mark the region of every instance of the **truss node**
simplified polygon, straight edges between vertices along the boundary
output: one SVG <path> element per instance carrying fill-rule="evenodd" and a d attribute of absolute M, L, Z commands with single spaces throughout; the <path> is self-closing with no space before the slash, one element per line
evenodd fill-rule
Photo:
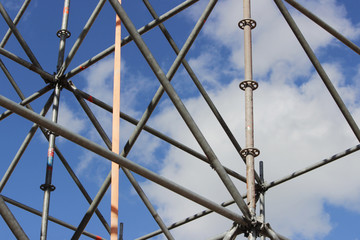
<path fill-rule="evenodd" d="M 252 80 L 244 80 L 246 81 L 242 81 L 239 85 L 240 89 L 245 91 L 246 88 L 249 87 L 253 90 L 256 90 L 258 87 L 258 83 L 256 81 Z"/>
<path fill-rule="evenodd" d="M 247 25 L 251 27 L 251 29 L 254 29 L 256 26 L 256 21 L 252 19 L 248 18 L 246 19 L 244 19 L 240 20 L 238 24 L 239 28 L 243 29 L 243 31 L 246 25 Z"/>

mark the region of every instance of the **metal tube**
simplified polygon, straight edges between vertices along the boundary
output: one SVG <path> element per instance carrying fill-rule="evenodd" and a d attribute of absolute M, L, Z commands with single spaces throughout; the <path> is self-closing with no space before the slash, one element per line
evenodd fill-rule
<path fill-rule="evenodd" d="M 155 20 L 152 21 L 138 30 L 139 34 L 143 34 L 147 32 L 157 26 L 161 23 L 167 20 L 175 15 L 193 4 L 200 0 L 187 0 L 182 3 L 161 16 Z M 69 72 L 63 77 L 66 79 L 68 79 L 72 77 L 83 70 L 107 56 L 113 52 L 115 48 L 115 45 L 113 45 L 108 48 L 102 52 L 93 57 L 87 61 L 83 63 Z M 132 41 L 132 36 L 128 36 L 121 40 L 121 46 L 125 46 L 128 43 Z"/>
<path fill-rule="evenodd" d="M 65 60 L 65 62 L 62 61 L 58 63 L 58 72 L 57 76 L 59 77 L 63 76 L 64 73 L 67 68 L 75 55 L 81 44 L 85 38 L 88 32 L 99 14 L 106 1 L 107 0 L 99 0 L 98 4 L 97 5 L 88 20 L 79 36 L 74 44 Z"/>
<path fill-rule="evenodd" d="M 171 234 L 166 227 L 166 226 L 147 197 L 138 183 L 130 171 L 124 168 L 122 168 L 123 171 L 138 194 L 154 218 L 154 219 L 162 230 L 167 238 L 170 239 L 174 239 Z M 77 88 L 75 86 L 71 81 L 70 85 L 72 88 L 75 96 L 91 121 L 97 130 L 99 134 L 109 149 L 110 151 L 112 147 L 112 143 L 107 135 L 94 115 L 81 96 L 78 96 L 76 93 Z"/>
<path fill-rule="evenodd" d="M 45 180 L 45 184 L 41 185 L 41 189 L 44 191 L 43 212 L 41 226 L 41 233 L 40 240 L 47 240 L 47 230 L 49 210 L 50 199 L 50 195 L 51 191 L 55 190 L 55 187 L 51 184 L 52 180 L 52 175 L 54 155 L 54 149 L 56 134 L 50 131 L 49 142 L 49 146 L 48 150 L 47 163 Z M 56 123 L 58 118 L 59 101 L 60 95 L 60 84 L 58 83 L 55 87 L 54 93 L 53 104 L 52 119 L 51 119 L 53 123 Z"/>
<path fill-rule="evenodd" d="M 44 79 L 50 82 L 55 82 L 54 77 L 54 76 L 45 71 L 33 64 L 27 61 L 8 51 L 3 48 L 0 47 L 0 54 L 10 59 L 27 68 L 32 71 L 37 73 Z"/>
<path fill-rule="evenodd" d="M 15 206 L 25 210 L 36 215 L 41 216 L 42 216 L 42 212 L 23 204 L 16 201 L 12 199 L 2 195 L 0 195 L 5 201 Z M 51 221 L 62 226 L 75 231 L 76 229 L 76 227 L 58 219 L 51 216 L 48 217 L 49 221 Z M 93 239 L 100 240 L 106 240 L 94 234 L 84 231 L 83 234 L 84 235 L 89 237 Z"/>
<path fill-rule="evenodd" d="M 46 85 L 45 87 L 36 92 L 32 95 L 27 98 L 26 98 L 19 103 L 19 105 L 26 105 L 31 102 L 42 96 L 42 95 L 46 93 L 51 89 L 54 88 L 50 85 Z M 7 110 L 1 114 L 0 115 L 0 121 L 12 114 L 13 112 L 9 110 Z"/>
<path fill-rule="evenodd" d="M 285 182 L 302 175 L 313 170 L 332 162 L 348 155 L 360 150 L 360 144 L 341 152 L 336 154 L 326 159 L 320 161 L 301 170 L 296 171 L 280 179 L 271 182 L 266 185 L 265 188 L 268 189 L 278 185 Z"/>
<path fill-rule="evenodd" d="M 51 131 L 105 158 L 118 163 L 123 167 L 128 169 L 162 186 L 207 208 L 213 210 L 219 214 L 245 226 L 247 225 L 247 221 L 244 220 L 243 217 L 197 194 L 147 169 L 123 157 L 116 154 L 93 142 L 84 137 L 70 131 L 60 125 L 53 122 L 21 106 L 7 98 L 1 95 L 0 96 L 0 106 L 10 109 L 19 115 L 50 130 Z M 95 202 L 95 198 L 93 202 Z"/>
<path fill-rule="evenodd" d="M 42 70 L 42 69 L 39 63 L 24 39 L 23 38 L 8 14 L 2 4 L 0 2 L 0 13 L 3 17 L 6 22 L 16 38 L 25 52 L 26 54 L 34 65 Z"/>
<path fill-rule="evenodd" d="M 63 16 L 62 21 L 61 29 L 57 32 L 59 33 L 57 34 L 60 39 L 59 49 L 57 67 L 57 71 L 59 72 L 60 67 L 64 60 L 65 49 L 66 39 L 70 36 L 68 30 L 67 30 L 69 14 L 70 0 L 64 0 Z"/>
<path fill-rule="evenodd" d="M 246 84 L 244 88 L 242 88 L 245 92 L 245 150 L 249 150 L 245 155 L 246 161 L 246 168 L 247 190 L 247 199 L 248 205 L 250 212 L 252 221 L 255 221 L 256 217 L 256 197 L 255 180 L 254 155 L 249 151 L 254 149 L 254 132 L 253 109 L 253 91 L 254 89 L 252 84 Z M 244 80 L 248 83 L 253 83 L 252 56 L 252 41 L 251 32 L 252 26 L 249 24 L 244 24 L 243 31 L 244 29 L 244 58 L 245 78 Z M 243 0 L 243 14 L 245 23 L 251 19 L 250 0 Z M 251 240 L 256 239 L 257 234 L 256 229 L 254 226 L 250 229 L 248 239 Z"/>
<path fill-rule="evenodd" d="M 220 124 L 235 148 L 239 154 L 242 149 L 224 120 L 204 88 L 185 58 L 181 61 L 184 67 L 200 92 Z M 168 41 L 171 46 L 176 54 L 179 54 L 180 50 L 162 22 L 159 27 Z M 143 0 L 144 3 L 155 20 L 159 17 L 148 0 Z M 255 176 L 260 183 L 260 179 L 255 172 Z M 245 163 L 245 159 L 240 155 L 244 161 Z"/>
<path fill-rule="evenodd" d="M 17 152 L 11 163 L 0 182 L 0 191 L 1 193 L 11 175 L 18 163 L 21 157 L 25 151 L 32 138 L 35 134 L 39 126 L 35 123 L 31 128 Z M 52 103 L 53 95 L 51 95 L 44 107 L 40 113 L 41 116 L 45 116 Z"/>
<path fill-rule="evenodd" d="M 337 31 L 314 14 L 305 8 L 300 4 L 297 2 L 293 0 L 284 0 L 287 2 L 299 11 L 317 24 L 340 41 L 357 53 L 360 54 L 360 47 L 359 47 Z"/>
<path fill-rule="evenodd" d="M 3 199 L 1 195 L 0 196 L 0 214 L 12 232 L 16 238 L 16 239 L 21 240 L 26 240 L 30 239 L 28 237 L 16 219 L 10 210 L 7 206 Z"/>
<path fill-rule="evenodd" d="M 261 191 L 260 193 L 259 202 L 260 207 L 259 208 L 260 212 L 259 217 L 260 215 L 260 219 L 259 221 L 263 223 L 261 224 L 265 224 L 265 191 Z M 264 185 L 264 174 L 263 161 L 260 161 L 259 164 L 260 179 L 261 179 L 263 187 Z M 261 240 L 265 240 L 266 239 L 264 235 L 262 235 L 261 238 Z"/>
<path fill-rule="evenodd" d="M 329 78 L 323 68 L 310 46 L 297 26 L 294 20 L 281 0 L 274 0 L 280 11 L 289 25 L 305 52 L 315 68 L 328 90 L 334 100 L 354 133 L 359 142 L 360 140 L 360 130 L 349 111 Z"/>
<path fill-rule="evenodd" d="M 23 4 L 19 10 L 18 13 L 14 19 L 13 23 L 15 24 L 13 25 L 17 25 L 23 15 L 29 4 L 31 0 L 25 0 Z M 2 40 L 0 44 L 0 47 L 4 47 L 6 44 L 12 33 L 12 32 L 10 28 L 6 33 Z"/>
<path fill-rule="evenodd" d="M 250 220 L 250 213 L 248 208 L 237 189 L 224 169 L 213 151 L 189 113 L 160 67 L 137 31 L 120 4 L 119 4 L 114 0 L 109 0 L 111 4 L 121 19 L 123 24 L 133 38 L 136 44 L 156 76 L 161 83 L 173 103 L 203 150 L 208 157 L 215 170 L 234 199 L 237 205 L 244 215 L 247 220 Z M 189 42 L 189 46 L 194 40 L 194 38 L 206 20 L 217 1 L 213 0 L 208 5 L 200 19 L 195 27 L 196 31 L 192 33 Z M 189 49 L 190 48 L 183 48 L 179 54 L 175 61 L 182 59 Z M 179 67 L 173 65 L 176 70 Z"/>

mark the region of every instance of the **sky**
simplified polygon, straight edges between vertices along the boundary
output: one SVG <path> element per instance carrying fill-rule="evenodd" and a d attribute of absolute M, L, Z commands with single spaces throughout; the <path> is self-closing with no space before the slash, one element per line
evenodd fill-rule
<path fill-rule="evenodd" d="M 268 183 L 355 146 L 358 142 L 322 81 L 281 15 L 273 1 L 252 1 L 252 17 L 258 24 L 252 32 L 253 44 L 253 74 L 260 87 L 254 93 L 254 122 L 255 146 L 262 152 L 255 162 L 257 171 L 259 162 L 263 160 L 265 179 Z M 360 231 L 357 226 L 360 219 L 360 196 L 359 153 L 354 153 L 333 163 L 270 189 L 266 193 L 266 221 L 270 223 L 274 230 L 291 239 L 331 240 L 340 239 L 356 240 L 360 238 Z M 189 52 L 186 58 L 241 146 L 245 143 L 244 124 L 244 92 L 237 87 L 244 77 L 244 48 L 243 31 L 236 25 L 242 18 L 242 1 L 221 0 L 217 4 Z M 214 171 L 205 163 L 143 131 L 127 158 L 217 203 L 228 201 L 231 197 Z M 357 123 L 360 116 L 359 67 L 355 53 L 290 6 L 286 5 Z M 52 74 L 56 71 L 59 42 L 55 32 L 61 27 L 63 1 L 49 1 L 33 0 L 17 27 L 44 70 Z M 245 166 L 183 67 L 180 67 L 172 80 L 172 84 L 222 164 L 245 175 Z M 34 136 L 1 194 L 39 210 L 42 209 L 43 193 L 38 186 L 44 183 L 48 142 L 39 130 Z M 121 79 L 121 111 L 139 120 L 159 86 L 158 81 L 132 41 L 122 48 Z M 53 179 L 56 190 L 51 193 L 50 215 L 77 226 L 89 205 L 55 155 Z M 110 170 L 110 162 L 58 136 L 55 142 L 93 199 Z M 355 1 L 322 0 L 318 1 L 299 0 L 300 3 L 356 44 L 360 41 L 360 17 L 357 12 L 360 4 Z M 124 239 L 133 239 L 159 229 L 123 173 L 120 173 L 120 185 L 119 220 L 124 223 Z M 140 176 L 134 175 L 166 224 L 171 224 L 204 210 L 204 208 Z M 66 72 L 71 70 L 113 44 L 114 36 L 115 14 L 107 1 Z M 113 54 L 74 76 L 71 80 L 80 89 L 112 106 Z M 201 149 L 165 93 L 147 124 L 201 153 Z M 13 114 L 0 122 L 1 153 L 0 176 L 4 174 L 32 125 L 29 121 Z M 77 133 L 104 146 L 101 139 L 71 92 L 62 89 L 60 100 L 59 123 Z M 175 239 L 208 239 L 230 229 L 233 222 L 215 214 L 205 217 L 171 231 Z M 208 2 L 201 0 L 193 6 L 167 21 L 165 25 L 179 47 L 183 45 Z M 69 52 L 98 1 L 71 1 L 69 21 L 71 36 L 67 41 L 65 55 Z M 159 30 L 155 28 L 142 36 L 157 61 L 165 73 L 169 70 L 176 56 Z M 26 97 L 45 86 L 43 80 L 36 74 L 1 56 L 2 60 Z M 30 239 L 39 238 L 41 218 L 7 204 Z M 136 27 L 140 28 L 153 20 L 141 1 L 123 1 L 123 6 Z M 70 239 L 73 231 L 49 222 L 48 239 Z M 111 138 L 111 114 L 88 103 L 107 133 Z M 155 9 L 160 16 L 183 1 L 151 0 Z M 18 103 L 19 98 L 1 71 L 1 94 Z M 110 238 L 95 215 L 85 230 L 108 239 Z M 29 61 L 13 35 L 4 48 Z M 120 127 L 122 149 L 135 127 L 122 120 Z M 1 1 L 11 18 L 15 16 L 23 1 Z M 107 192 L 99 207 L 105 218 L 110 219 L 110 193 Z M 40 112 L 51 93 L 49 92 L 31 104 L 36 112 Z M 14 239 L 11 232 L 0 217 L 0 235 L 2 239 Z M 246 185 L 232 178 L 241 193 L 246 193 Z M 0 19 L 0 29 L 3 36 L 8 28 L 5 21 Z M 122 37 L 129 35 L 123 26 Z M 240 212 L 236 207 L 230 206 L 231 211 Z M 166 239 L 163 235 L 153 239 Z M 0 106 L 0 113 L 6 110 Z M 245 239 L 242 235 L 236 239 Z"/>

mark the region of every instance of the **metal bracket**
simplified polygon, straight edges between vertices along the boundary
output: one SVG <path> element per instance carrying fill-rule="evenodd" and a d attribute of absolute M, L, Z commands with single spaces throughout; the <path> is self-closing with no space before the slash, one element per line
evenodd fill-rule
<path fill-rule="evenodd" d="M 40 187 L 41 190 L 46 191 L 48 189 L 51 191 L 53 191 L 57 188 L 53 185 L 49 184 L 42 184 Z"/>
<path fill-rule="evenodd" d="M 59 38 L 61 38 L 62 36 L 66 36 L 64 37 L 69 38 L 71 35 L 70 31 L 69 31 L 65 29 L 61 29 L 56 32 L 58 33 L 56 33 Z"/>
<path fill-rule="evenodd" d="M 240 89 L 244 90 L 244 92 L 247 87 L 249 87 L 253 89 L 251 90 L 256 90 L 258 87 L 258 83 L 256 81 L 252 80 L 246 80 L 242 81 L 239 85 Z"/>
<path fill-rule="evenodd" d="M 254 29 L 256 26 L 256 21 L 252 19 L 242 19 L 241 22 L 240 20 L 238 24 L 239 28 L 240 28 L 244 30 L 245 26 L 247 25 L 251 27 L 251 29 Z"/>
<path fill-rule="evenodd" d="M 256 157 L 260 154 L 260 150 L 259 150 L 256 148 L 244 148 L 246 149 L 242 149 L 240 152 L 240 155 L 245 158 L 250 154 L 251 155 L 254 157 Z"/>

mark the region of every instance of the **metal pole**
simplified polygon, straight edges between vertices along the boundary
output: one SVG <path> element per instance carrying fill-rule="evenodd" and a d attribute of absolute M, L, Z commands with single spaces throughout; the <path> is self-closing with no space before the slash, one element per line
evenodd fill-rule
<path fill-rule="evenodd" d="M 57 32 L 57 36 L 60 38 L 59 50 L 57 66 L 57 71 L 59 71 L 60 67 L 64 60 L 65 48 L 66 39 L 69 37 L 70 37 L 70 33 L 67 29 L 68 23 L 69 14 L 70 0 L 64 0 L 63 16 L 62 20 L 61 29 Z"/>
<path fill-rule="evenodd" d="M 119 4 L 114 0 L 109 0 L 111 4 L 121 19 L 123 24 L 133 38 L 136 44 L 155 74 L 183 119 L 205 153 L 208 157 L 215 170 L 234 199 L 237 205 L 244 215 L 247 220 L 250 220 L 251 215 L 247 206 L 236 187 L 228 175 L 203 135 L 184 105 L 157 62 L 138 33 L 135 27 L 120 4 Z M 209 3 L 202 16 L 203 20 L 206 20 L 217 1 L 215 0 Z M 177 59 L 181 60 L 188 49 L 185 51 L 181 51 L 177 58 Z M 202 21 L 200 25 L 205 24 Z"/>
<path fill-rule="evenodd" d="M 259 214 L 260 216 L 260 222 L 262 222 L 262 224 L 265 224 L 265 192 L 265 188 L 262 189 L 264 190 L 260 192 L 259 202 L 260 206 L 259 208 L 260 212 Z M 262 186 L 264 186 L 265 185 L 264 180 L 264 172 L 263 161 L 260 161 L 259 164 L 259 168 L 260 178 L 262 182 Z M 266 238 L 263 234 L 261 237 L 261 240 L 265 240 Z"/>
<path fill-rule="evenodd" d="M 0 214 L 13 233 L 17 240 L 27 240 L 29 239 L 16 219 L 10 210 L 7 206 L 3 199 L 1 195 L 0 196 Z"/>
<path fill-rule="evenodd" d="M 47 230 L 49 210 L 50 198 L 50 193 L 55 190 L 55 187 L 51 184 L 52 180 L 52 175 L 54 155 L 54 150 L 55 140 L 56 136 L 54 132 L 50 132 L 49 141 L 49 146 L 48 150 L 47 163 L 45 180 L 45 184 L 42 184 L 40 188 L 44 191 L 43 211 L 42 218 L 41 229 L 41 233 L 40 240 L 46 240 L 47 236 Z M 58 114 L 59 103 L 60 91 L 60 85 L 58 82 L 55 87 L 54 94 L 53 103 L 52 120 L 53 124 L 57 122 Z"/>
<path fill-rule="evenodd" d="M 349 40 L 344 36 L 338 32 L 333 28 L 329 25 L 319 18 L 314 14 L 305 8 L 300 4 L 297 2 L 293 0 L 284 0 L 287 2 L 295 8 L 302 13 L 321 27 L 340 41 L 357 53 L 360 54 L 360 48 L 355 44 Z"/>
<path fill-rule="evenodd" d="M 256 26 L 256 22 L 251 19 L 250 0 L 243 0 L 243 13 L 244 19 L 239 22 L 239 27 L 244 30 L 244 46 L 245 80 L 240 83 L 240 88 L 245 91 L 245 148 L 240 152 L 242 156 L 246 158 L 246 167 L 247 189 L 247 197 L 248 205 L 251 215 L 252 223 L 256 222 L 256 198 L 255 179 L 254 158 L 259 155 L 259 150 L 254 147 L 254 137 L 253 104 L 253 92 L 258 86 L 257 82 L 253 80 L 252 65 L 252 43 L 251 30 Z M 249 233 L 248 239 L 251 240 L 256 239 L 257 235 L 254 224 Z"/>
<path fill-rule="evenodd" d="M 159 175 L 125 158 L 114 153 L 78 134 L 74 133 L 58 124 L 55 123 L 21 106 L 7 98 L 1 95 L 0 96 L 0 106 L 12 110 L 17 114 L 33 122 L 38 124 L 63 137 L 111 161 L 117 162 L 121 166 L 130 170 L 168 189 L 205 207 L 213 210 L 219 214 L 247 227 L 247 223 L 242 216 L 227 209 L 205 198 L 200 195 L 185 188 L 175 183 L 170 180 Z M 95 198 L 93 202 L 95 202 Z"/>
<path fill-rule="evenodd" d="M 157 26 L 161 23 L 167 20 L 175 15 L 193 4 L 200 0 L 187 0 L 169 11 L 161 16 L 155 20 L 152 21 L 138 30 L 139 34 L 143 34 L 147 32 Z M 114 44 L 100 53 L 80 65 L 69 72 L 63 78 L 68 79 L 72 77 L 83 70 L 107 56 L 113 52 L 115 48 L 115 44 Z M 132 36 L 128 36 L 121 40 L 121 46 L 123 46 L 132 41 Z"/>
<path fill-rule="evenodd" d="M 42 212 L 23 204 L 16 201 L 12 199 L 2 195 L 0 195 L 5 201 L 15 206 L 25 210 L 36 215 L 41 216 L 42 216 Z M 51 216 L 48 217 L 49 221 L 51 221 L 62 226 L 75 231 L 76 229 L 76 227 L 58 219 Z M 100 240 L 104 240 L 104 238 L 102 238 L 94 234 L 84 231 L 83 234 L 84 235 L 89 237 L 93 239 Z"/>
<path fill-rule="evenodd" d="M 294 20 L 281 0 L 274 0 L 280 11 L 284 17 L 296 37 L 315 68 L 328 90 L 343 115 L 351 128 L 359 142 L 360 140 L 360 130 L 340 96 L 320 63 L 310 46 L 297 26 Z"/>

